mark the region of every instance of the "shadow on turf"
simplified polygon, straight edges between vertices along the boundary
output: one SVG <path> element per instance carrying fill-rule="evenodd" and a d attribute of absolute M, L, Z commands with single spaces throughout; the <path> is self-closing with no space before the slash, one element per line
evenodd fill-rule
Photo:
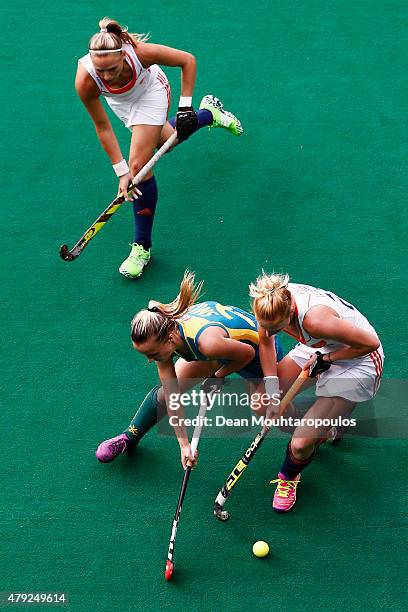
<path fill-rule="evenodd" d="M 130 453 L 126 453 L 118 457 L 112 462 L 105 464 L 98 461 L 93 452 L 94 477 L 101 480 L 115 478 L 123 484 L 127 483 L 131 485 L 140 484 L 147 486 L 147 480 L 152 483 L 160 483 L 161 488 L 165 489 L 170 486 L 168 475 L 170 469 L 178 485 L 183 473 L 179 460 L 179 453 L 175 453 L 172 445 L 170 451 L 167 445 L 158 445 L 154 438 L 150 441 L 143 441 Z"/>
<path fill-rule="evenodd" d="M 160 472 L 160 466 L 163 462 L 163 457 L 160 457 L 155 450 L 145 446 L 138 446 L 130 453 L 126 453 L 117 457 L 114 461 L 107 463 L 98 462 L 93 452 L 93 457 L 94 463 L 100 470 L 107 471 L 111 474 L 115 473 L 117 475 L 137 477 L 141 473 L 145 479 L 147 469 L 150 476 Z"/>
<path fill-rule="evenodd" d="M 230 513 L 230 518 L 226 523 L 216 522 L 223 528 L 233 531 L 239 531 L 242 519 L 246 516 L 246 527 L 249 527 L 248 512 L 250 507 L 250 524 L 255 528 L 257 524 L 273 524 L 277 526 L 302 525 L 305 519 L 318 516 L 322 525 L 331 526 L 337 524 L 338 519 L 334 510 L 341 504 L 343 522 L 354 520 L 359 513 L 363 516 L 370 511 L 374 499 L 378 504 L 381 497 L 376 476 L 372 468 L 372 462 L 377 453 L 378 441 L 354 438 L 342 440 L 337 446 L 321 445 L 313 463 L 304 471 L 298 490 L 297 502 L 289 513 L 282 515 L 275 513 L 272 508 L 272 501 L 276 485 L 271 485 L 269 481 L 275 478 L 278 470 L 276 445 L 270 444 L 269 449 L 275 456 L 274 462 L 276 472 L 271 471 L 271 460 L 264 454 L 262 460 L 258 462 L 256 469 L 249 468 L 247 473 L 232 494 L 225 507 Z M 362 497 L 359 485 L 364 481 L 364 494 Z"/>

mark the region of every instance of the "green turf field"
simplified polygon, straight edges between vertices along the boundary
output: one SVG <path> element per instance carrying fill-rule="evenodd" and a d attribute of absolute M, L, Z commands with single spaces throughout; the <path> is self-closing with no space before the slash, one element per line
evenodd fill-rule
<path fill-rule="evenodd" d="M 279 0 L 268 2 L 140 2 L 127 7 L 118 1 L 61 3 L 25 1 L 3 8 L 3 141 L 2 286 L 3 407 L 1 420 L 2 526 L 1 591 L 68 591 L 71 611 L 189 610 L 203 612 L 211 610 L 406 610 L 405 502 L 406 442 L 402 440 L 348 439 L 340 448 L 325 448 L 304 475 L 296 508 L 284 517 L 271 510 L 272 487 L 268 484 L 280 466 L 286 439 L 269 439 L 228 502 L 232 520 L 222 525 L 212 517 L 212 502 L 224 479 L 247 444 L 244 440 L 202 439 L 199 466 L 191 478 L 178 533 L 174 582 L 168 585 L 162 577 L 181 474 L 176 441 L 149 434 L 132 458 L 121 457 L 111 465 L 98 464 L 93 453 L 100 441 L 123 430 L 155 378 L 157 373 L 129 345 L 129 320 L 152 297 L 165 302 L 175 296 L 184 268 L 192 268 L 205 283 L 205 298 L 248 308 L 247 284 L 263 268 L 289 272 L 294 281 L 330 288 L 359 306 L 379 332 L 386 352 L 386 378 L 406 377 L 406 350 L 400 334 L 406 326 L 406 194 L 408 189 L 406 146 L 407 4 L 399 0 Z M 94 133 L 94 129 L 72 86 L 78 58 L 86 52 L 87 42 L 104 13 L 130 26 L 130 31 L 151 31 L 152 41 L 193 51 L 199 61 L 195 105 L 205 93 L 214 93 L 241 118 L 246 131 L 240 140 L 220 131 L 201 131 L 156 166 L 160 196 L 155 226 L 153 260 L 142 279 L 131 283 L 116 271 L 128 252 L 133 220 L 130 210 L 120 210 L 75 263 L 64 263 L 57 254 L 61 243 L 73 244 L 116 194 L 116 179 Z M 269 541 L 272 554 L 265 560 L 254 559 L 250 549 L 257 538 Z M 173 89 L 173 111 L 179 95 L 178 69 L 166 69 Z M 112 119 L 125 152 L 130 135 L 116 119 Z"/>

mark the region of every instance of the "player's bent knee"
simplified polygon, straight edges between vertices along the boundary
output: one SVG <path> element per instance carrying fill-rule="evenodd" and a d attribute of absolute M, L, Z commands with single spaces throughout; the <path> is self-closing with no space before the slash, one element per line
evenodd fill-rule
<path fill-rule="evenodd" d="M 312 451 L 316 443 L 316 439 L 306 438 L 299 438 L 293 437 L 291 441 L 291 447 L 292 451 L 295 455 L 298 454 L 302 455 L 308 450 Z"/>
<path fill-rule="evenodd" d="M 151 158 L 152 154 L 146 157 L 146 159 L 143 158 L 139 160 L 131 161 L 129 165 L 132 176 L 136 176 L 139 173 L 149 160 Z M 145 177 L 151 176 L 153 172 L 151 172 Z"/>
<path fill-rule="evenodd" d="M 133 176 L 136 176 L 140 171 L 143 167 L 143 164 L 142 164 L 138 162 L 132 162 L 130 165 L 130 171 Z"/>

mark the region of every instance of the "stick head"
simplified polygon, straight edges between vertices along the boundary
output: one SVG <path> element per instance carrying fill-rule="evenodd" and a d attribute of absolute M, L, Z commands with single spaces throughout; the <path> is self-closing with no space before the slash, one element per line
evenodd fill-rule
<path fill-rule="evenodd" d="M 76 258 L 70 253 L 70 252 L 67 245 L 62 245 L 60 248 L 59 255 L 60 253 L 61 258 L 65 260 L 66 261 L 71 261 Z"/>
<path fill-rule="evenodd" d="M 173 566 L 174 568 L 172 561 L 168 560 L 166 562 L 166 566 L 164 574 L 166 581 L 170 581 L 172 577 L 173 573 Z"/>
<path fill-rule="evenodd" d="M 216 502 L 214 506 L 214 514 L 216 518 L 223 522 L 227 521 L 229 518 L 229 513 L 227 510 L 223 510 L 221 505 L 217 502 Z"/>

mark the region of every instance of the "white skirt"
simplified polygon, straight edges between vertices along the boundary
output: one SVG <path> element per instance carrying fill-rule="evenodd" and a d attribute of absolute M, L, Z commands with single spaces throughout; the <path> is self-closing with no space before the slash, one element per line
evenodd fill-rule
<path fill-rule="evenodd" d="M 156 65 L 157 70 L 156 73 L 147 86 L 143 88 L 143 81 L 138 87 L 138 93 L 137 97 L 106 97 L 105 99 L 112 110 L 124 124 L 127 128 L 131 129 L 135 125 L 164 125 L 167 120 L 170 103 L 170 86 L 166 76 L 162 70 Z"/>
<path fill-rule="evenodd" d="M 336 362 L 325 372 L 318 377 L 316 385 L 316 395 L 323 397 L 341 397 L 355 403 L 367 401 L 375 396 L 380 384 L 384 360 L 384 353 L 381 345 L 376 351 L 364 357 Z M 287 354 L 299 367 L 303 368 L 305 364 L 317 350 L 299 343 Z M 320 352 L 325 353 L 324 349 Z"/>

